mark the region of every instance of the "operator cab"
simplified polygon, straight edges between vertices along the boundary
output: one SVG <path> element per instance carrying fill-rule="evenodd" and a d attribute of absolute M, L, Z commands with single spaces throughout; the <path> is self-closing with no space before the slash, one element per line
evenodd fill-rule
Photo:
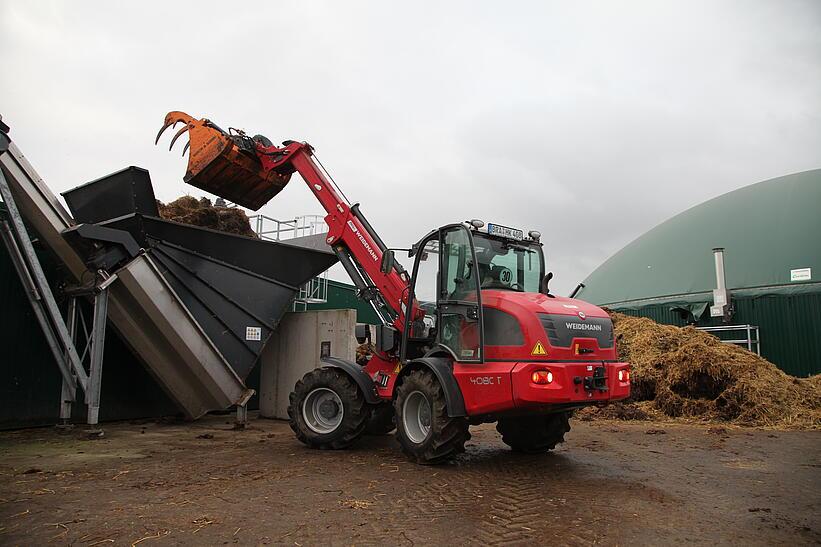
<path fill-rule="evenodd" d="M 544 275 L 544 258 L 538 232 L 531 231 L 529 237 L 525 238 L 522 231 L 488 223 L 487 230 L 475 226 L 482 221 L 473 220 L 471 224 L 479 274 L 481 289 L 511 290 L 521 292 L 538 292 Z"/>
<path fill-rule="evenodd" d="M 401 361 L 432 355 L 449 355 L 458 362 L 481 363 L 484 359 L 484 341 L 482 291 L 538 292 L 544 275 L 544 258 L 538 232 L 530 232 L 526 238 L 522 231 L 490 223 L 485 229 L 483 221 L 473 220 L 468 223 L 447 225 L 429 233 L 412 248 L 410 256 L 415 258 L 408 301 L 416 300 L 425 316 L 414 318 L 407 314 L 403 336 Z"/>

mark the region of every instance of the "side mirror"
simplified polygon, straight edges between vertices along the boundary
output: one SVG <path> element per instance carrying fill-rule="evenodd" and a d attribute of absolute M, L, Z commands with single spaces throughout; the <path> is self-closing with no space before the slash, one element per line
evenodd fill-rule
<path fill-rule="evenodd" d="M 380 271 L 385 274 L 390 273 L 394 267 L 395 259 L 393 250 L 385 250 L 382 259 L 380 267 Z"/>
<path fill-rule="evenodd" d="M 553 277 L 553 272 L 548 272 L 542 280 L 541 287 L 541 292 L 546 295 L 550 295 L 549 288 L 549 283 Z"/>

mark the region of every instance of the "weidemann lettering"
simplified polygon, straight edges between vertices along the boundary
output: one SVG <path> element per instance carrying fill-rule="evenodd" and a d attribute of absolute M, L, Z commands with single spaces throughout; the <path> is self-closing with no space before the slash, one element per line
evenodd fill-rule
<path fill-rule="evenodd" d="M 582 323 L 574 323 L 566 322 L 566 329 L 576 330 L 597 331 L 602 331 L 602 327 L 601 325 Z"/>
<path fill-rule="evenodd" d="M 347 223 L 350 229 L 352 230 L 373 259 L 375 261 L 379 261 L 378 257 L 372 248 L 364 237 L 351 220 L 348 220 Z"/>

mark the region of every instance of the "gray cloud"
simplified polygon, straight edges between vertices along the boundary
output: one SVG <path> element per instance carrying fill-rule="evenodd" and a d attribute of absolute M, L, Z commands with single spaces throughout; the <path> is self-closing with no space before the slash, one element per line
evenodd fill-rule
<path fill-rule="evenodd" d="M 181 183 L 185 160 L 153 146 L 153 137 L 167 110 L 178 109 L 277 139 L 308 139 L 350 199 L 358 201 L 389 244 L 406 245 L 436 225 L 474 217 L 542 231 L 557 292 L 565 293 L 608 256 L 657 223 L 703 200 L 760 180 L 820 166 L 821 139 L 821 9 L 817 2 L 595 2 L 425 3 L 347 2 L 267 3 L 245 8 L 222 3 L 8 2 L 0 3 L 0 43 L 4 61 L 0 108 L 14 138 L 55 191 L 61 191 L 132 163 L 149 168 L 160 200 L 201 192 Z M 262 212 L 280 218 L 321 211 L 297 179 Z"/>

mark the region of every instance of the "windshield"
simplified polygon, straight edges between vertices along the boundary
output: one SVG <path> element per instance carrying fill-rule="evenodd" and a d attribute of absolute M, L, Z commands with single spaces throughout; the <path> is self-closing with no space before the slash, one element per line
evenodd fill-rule
<path fill-rule="evenodd" d="M 539 292 L 540 282 L 544 274 L 543 254 L 540 245 L 531 242 L 506 240 L 489 236 L 481 232 L 473 232 L 475 249 L 482 289 L 492 289 L 513 290 L 525 292 Z"/>

